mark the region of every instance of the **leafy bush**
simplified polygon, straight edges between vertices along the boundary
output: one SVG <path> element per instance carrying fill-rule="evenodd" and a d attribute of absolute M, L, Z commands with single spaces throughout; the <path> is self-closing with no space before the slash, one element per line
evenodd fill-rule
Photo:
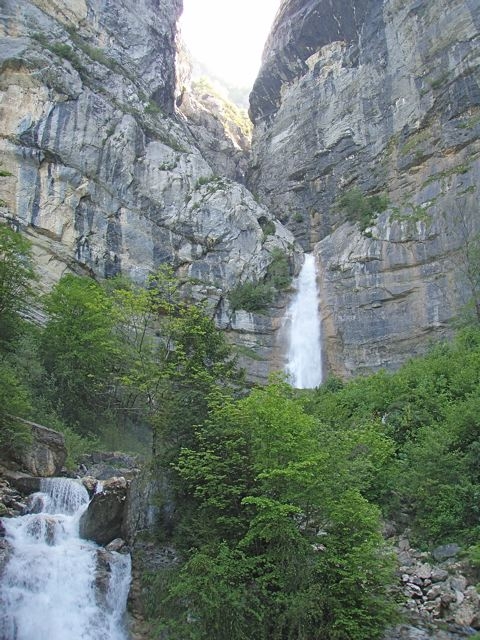
<path fill-rule="evenodd" d="M 15 231 L 4 224 L 0 224 L 0 347 L 6 348 L 9 341 L 18 335 L 22 322 L 19 315 L 27 310 L 34 297 L 33 284 L 35 280 L 35 275 L 32 265 L 30 244 L 20 233 Z"/>
<path fill-rule="evenodd" d="M 30 400 L 28 392 L 26 388 L 18 378 L 12 366 L 3 358 L 0 362 L 0 450 L 8 451 L 20 449 L 30 443 L 31 439 L 30 430 L 20 421 L 15 419 L 15 417 L 23 417 L 29 414 L 30 408 Z"/>
<path fill-rule="evenodd" d="M 274 292 L 272 286 L 266 284 L 247 282 L 238 286 L 229 293 L 229 299 L 231 307 L 234 311 L 241 309 L 250 312 L 261 311 L 268 307 L 273 302 Z"/>
<path fill-rule="evenodd" d="M 264 216 L 262 216 L 257 220 L 263 232 L 264 238 L 275 234 L 276 228 L 274 221 L 269 219 Z"/>
<path fill-rule="evenodd" d="M 375 216 L 385 210 L 389 205 L 388 198 L 384 195 L 379 195 L 365 196 L 358 188 L 354 188 L 341 195 L 336 204 L 336 208 L 342 211 L 346 216 L 349 221 L 359 223 L 360 230 L 363 232 L 374 223 Z"/>
<path fill-rule="evenodd" d="M 287 386 L 280 382 L 274 382 L 266 388 L 253 391 L 248 397 L 236 402 L 224 397 L 213 397 L 208 419 L 195 429 L 190 446 L 180 450 L 174 466 L 179 493 L 177 505 L 180 521 L 175 533 L 175 545 L 184 552 L 185 564 L 170 572 L 167 579 L 149 580 L 156 597 L 148 598 L 155 606 L 151 612 L 171 637 L 222 640 L 309 638 L 370 640 L 381 637 L 384 626 L 393 620 L 394 605 L 387 589 L 393 578 L 393 562 L 383 549 L 379 528 L 379 511 L 361 496 L 334 439 L 325 441 L 319 436 L 317 420 L 306 414 Z"/>
<path fill-rule="evenodd" d="M 267 276 L 266 280 L 278 291 L 286 289 L 290 286 L 292 279 L 288 257 L 285 252 L 278 248 L 274 248 L 271 253 L 272 259 L 267 271 Z"/>
<path fill-rule="evenodd" d="M 437 345 L 427 356 L 411 360 L 396 373 L 388 374 L 384 372 L 351 381 L 343 385 L 326 384 L 317 391 L 304 393 L 306 409 L 332 430 L 338 442 L 366 424 L 371 423 L 393 443 L 393 450 L 371 469 L 373 479 L 366 495 L 378 503 L 387 517 L 395 519 L 401 512 L 412 530 L 412 538 L 418 544 L 425 546 L 456 540 L 469 544 L 478 540 L 480 511 L 478 504 L 480 485 L 478 473 L 480 422 L 480 328 L 474 327 L 460 332 L 454 342 Z"/>

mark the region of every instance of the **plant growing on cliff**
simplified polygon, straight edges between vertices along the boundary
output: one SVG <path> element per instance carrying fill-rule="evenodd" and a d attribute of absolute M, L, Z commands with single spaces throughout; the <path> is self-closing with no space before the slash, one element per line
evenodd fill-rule
<path fill-rule="evenodd" d="M 271 261 L 268 267 L 264 282 L 247 282 L 239 285 L 229 292 L 229 299 L 232 310 L 236 311 L 241 309 L 250 312 L 261 312 L 268 308 L 272 303 L 277 292 L 286 289 L 290 286 L 292 278 L 290 271 L 290 266 L 287 254 L 276 246 L 271 252 Z"/>
<path fill-rule="evenodd" d="M 269 283 L 278 291 L 286 289 L 290 286 L 292 280 L 292 276 L 290 272 L 290 266 L 287 254 L 276 246 L 271 252 L 271 256 L 272 260 L 267 270 L 267 274 L 266 281 Z"/>
<path fill-rule="evenodd" d="M 361 231 L 363 232 L 370 226 L 374 224 L 375 216 L 383 211 L 390 205 L 387 196 L 378 194 L 370 196 L 365 196 L 358 188 L 354 188 L 347 191 L 340 196 L 335 205 L 337 209 L 344 213 L 349 221 L 354 223 L 358 223 Z"/>
<path fill-rule="evenodd" d="M 268 284 L 249 282 L 239 285 L 229 292 L 229 299 L 232 310 L 235 311 L 242 309 L 248 312 L 254 312 L 263 311 L 273 302 L 274 292 L 273 288 Z"/>

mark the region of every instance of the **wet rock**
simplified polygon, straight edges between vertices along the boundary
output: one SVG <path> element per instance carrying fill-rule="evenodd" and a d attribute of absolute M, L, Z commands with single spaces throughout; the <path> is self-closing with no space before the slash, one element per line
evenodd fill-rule
<path fill-rule="evenodd" d="M 18 494 L 27 495 L 40 491 L 41 478 L 31 476 L 25 473 L 8 469 L 0 465 L 0 475 L 13 487 L 20 493 Z"/>
<path fill-rule="evenodd" d="M 121 538 L 116 538 L 105 547 L 106 550 L 110 552 L 118 552 L 122 550 L 126 545 L 126 541 Z"/>
<path fill-rule="evenodd" d="M 104 603 L 105 602 L 109 587 L 111 574 L 111 567 L 110 563 L 111 555 L 106 549 L 101 548 L 97 550 L 97 557 L 95 579 L 95 586 L 97 597 L 97 599 Z"/>
<path fill-rule="evenodd" d="M 4 528 L 0 520 L 0 578 L 6 565 L 10 557 L 11 551 L 11 547 L 8 541 L 4 537 Z"/>
<path fill-rule="evenodd" d="M 97 478 L 90 475 L 88 475 L 81 478 L 81 482 L 83 485 L 87 490 L 90 496 L 93 496 L 96 491 L 97 487 L 99 483 Z"/>
<path fill-rule="evenodd" d="M 105 545 L 117 538 L 121 538 L 122 526 L 124 517 L 127 489 L 127 484 L 124 478 L 115 478 L 110 480 L 110 485 L 101 492 L 94 495 L 87 509 L 82 515 L 80 519 L 80 534 L 83 538 L 92 540 L 101 545 Z"/>
<path fill-rule="evenodd" d="M 55 543 L 55 539 L 59 528 L 62 529 L 62 523 L 57 520 L 54 516 L 46 516 L 44 514 L 33 519 L 28 526 L 29 535 L 39 540 L 45 541 L 48 545 L 53 546 Z"/>

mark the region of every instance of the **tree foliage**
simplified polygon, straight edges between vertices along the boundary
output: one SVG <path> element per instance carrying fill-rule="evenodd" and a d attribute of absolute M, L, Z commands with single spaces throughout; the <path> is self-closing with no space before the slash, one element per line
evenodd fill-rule
<path fill-rule="evenodd" d="M 273 381 L 267 388 L 255 390 L 247 397 L 236 400 L 213 394 L 208 418 L 196 428 L 190 446 L 182 448 L 174 465 L 179 489 L 178 502 L 181 516 L 174 539 L 185 555 L 186 563 L 160 591 L 155 615 L 161 615 L 172 637 L 213 638 L 316 638 L 363 639 L 379 637 L 393 610 L 386 588 L 391 579 L 392 563 L 388 556 L 380 553 L 379 512 L 351 484 L 352 478 L 346 473 L 334 480 L 329 476 L 339 459 L 333 443 L 321 439 L 321 428 L 316 419 L 307 414 L 288 386 L 280 381 Z M 365 621 L 361 627 L 354 625 L 359 616 Z"/>
<path fill-rule="evenodd" d="M 4 224 L 0 224 L 0 341 L 4 345 L 18 333 L 20 321 L 19 314 L 26 311 L 32 299 L 35 276 L 31 260 L 30 244 L 20 233 L 16 232 Z"/>
<path fill-rule="evenodd" d="M 349 221 L 354 222 L 358 222 L 361 232 L 365 231 L 369 226 L 373 225 L 376 215 L 384 211 L 389 205 L 388 198 L 384 195 L 379 194 L 368 196 L 364 195 L 358 188 L 353 188 L 341 194 L 335 206 L 344 213 Z"/>
<path fill-rule="evenodd" d="M 55 392 L 61 401 L 61 414 L 67 422 L 77 427 L 81 434 L 94 433 L 98 425 L 108 420 L 116 400 L 118 380 L 122 367 L 122 345 L 115 332 L 116 314 L 112 303 L 101 286 L 93 280 L 66 274 L 44 301 L 49 320 L 41 338 L 41 351 L 46 371 L 54 382 Z"/>

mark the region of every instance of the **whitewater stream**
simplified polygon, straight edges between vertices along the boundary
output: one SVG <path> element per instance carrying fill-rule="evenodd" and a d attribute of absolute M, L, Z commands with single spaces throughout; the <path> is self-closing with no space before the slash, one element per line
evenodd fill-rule
<path fill-rule="evenodd" d="M 93 543 L 80 539 L 78 533 L 80 517 L 88 505 L 89 497 L 83 485 L 74 480 L 62 478 L 42 479 L 41 491 L 31 497 L 31 514 L 2 520 L 12 552 L 1 579 L 0 590 L 0 640 L 125 640 L 124 619 L 130 580 L 130 558 L 128 554 L 108 553 L 110 568 L 108 583 L 103 592 L 96 588 L 98 547 Z"/>
<path fill-rule="evenodd" d="M 315 259 L 312 254 L 305 254 L 304 263 L 295 284 L 296 293 L 287 312 L 288 340 L 288 346 L 286 370 L 292 385 L 296 388 L 314 388 L 322 383 L 322 364 L 319 304 L 316 276 L 316 268 Z"/>

